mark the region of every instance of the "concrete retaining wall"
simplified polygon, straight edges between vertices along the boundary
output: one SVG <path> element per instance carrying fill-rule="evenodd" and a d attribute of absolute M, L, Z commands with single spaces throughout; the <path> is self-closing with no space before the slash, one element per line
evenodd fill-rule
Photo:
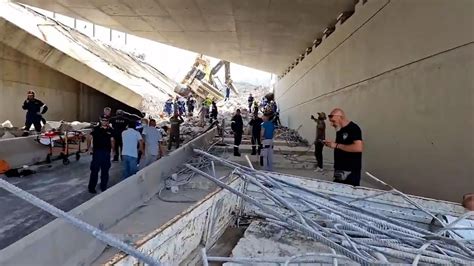
<path fill-rule="evenodd" d="M 164 265 L 196 265 L 201 258 L 199 250 L 203 247 L 210 248 L 222 235 L 225 230 L 231 225 L 235 217 L 232 213 L 236 213 L 239 207 L 239 197 L 227 190 L 219 189 L 172 220 L 147 236 L 143 239 L 135 243 L 140 250 L 158 260 Z M 133 257 L 122 254 L 118 254 L 105 265 L 137 265 L 137 260 Z M 240 178 L 235 178 L 229 185 L 234 188 L 241 191 L 243 187 L 243 183 Z"/>
<path fill-rule="evenodd" d="M 343 24 L 336 27 L 336 31 L 279 82 L 276 89 L 276 95 L 281 111 L 281 121 L 294 129 L 303 124 L 301 132 L 306 139 L 314 139 L 315 125 L 310 119 L 310 115 L 320 111 L 330 112 L 334 107 L 342 107 L 351 119 L 361 126 L 365 143 L 364 168 L 407 193 L 441 199 L 459 201 L 461 196 L 474 188 L 474 133 L 474 32 L 473 28 L 474 22 L 471 12 L 474 8 L 474 2 L 469 0 L 450 1 L 370 0 L 365 4 L 359 1 L 355 14 Z M 332 140 L 336 135 L 328 124 L 327 138 Z M 325 158 L 332 158 L 332 151 L 325 149 Z"/>
<path fill-rule="evenodd" d="M 47 155 L 49 150 L 47 146 L 42 145 L 35 141 L 36 137 L 24 137 L 8 139 L 0 140 L 0 159 L 7 161 L 9 165 L 13 168 L 20 167 L 24 165 L 29 165 L 46 160 Z"/>
<path fill-rule="evenodd" d="M 102 229 L 109 228 L 142 204 L 147 201 L 158 192 L 162 180 L 182 166 L 193 154 L 193 148 L 205 149 L 209 146 L 215 134 L 215 128 L 149 166 L 132 176 L 69 212 L 82 220 Z M 62 220 L 57 219 L 6 248 L 0 251 L 0 265 L 89 265 L 104 249 L 105 245 L 94 238 L 70 225 Z"/>

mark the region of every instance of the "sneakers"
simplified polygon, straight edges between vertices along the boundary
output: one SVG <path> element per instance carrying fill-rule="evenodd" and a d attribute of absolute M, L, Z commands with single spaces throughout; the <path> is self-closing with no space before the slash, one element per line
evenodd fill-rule
<path fill-rule="evenodd" d="M 322 168 L 317 167 L 314 171 L 315 172 L 324 172 L 324 169 Z"/>

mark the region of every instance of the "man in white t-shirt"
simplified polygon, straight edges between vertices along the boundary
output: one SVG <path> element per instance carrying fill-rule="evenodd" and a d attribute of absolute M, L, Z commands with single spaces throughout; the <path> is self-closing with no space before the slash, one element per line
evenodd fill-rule
<path fill-rule="evenodd" d="M 144 145 L 143 140 L 141 134 L 135 129 L 136 121 L 129 122 L 126 130 L 122 132 L 122 136 L 123 146 L 122 150 L 123 164 L 124 167 L 123 172 L 123 177 L 124 179 L 130 176 L 135 174 L 138 170 L 138 149 L 143 153 L 144 149 Z"/>
<path fill-rule="evenodd" d="M 141 164 L 141 169 L 149 165 L 155 161 L 163 154 L 161 145 L 160 144 L 162 140 L 162 135 L 160 130 L 156 128 L 156 121 L 150 118 L 149 125 L 144 127 L 142 134 L 144 139 L 145 147 L 145 158 Z"/>

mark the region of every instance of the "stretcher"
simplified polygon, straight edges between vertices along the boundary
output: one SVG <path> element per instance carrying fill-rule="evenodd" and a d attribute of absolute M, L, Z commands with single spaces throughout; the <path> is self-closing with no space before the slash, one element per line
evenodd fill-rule
<path fill-rule="evenodd" d="M 81 131 L 66 131 L 62 132 L 55 130 L 46 132 L 42 133 L 37 137 L 37 141 L 41 144 L 49 147 L 49 151 L 45 162 L 50 163 L 54 160 L 62 160 L 63 165 L 68 165 L 70 162 L 69 157 L 74 155 L 77 162 L 81 157 L 81 143 L 85 141 L 86 139 L 85 133 Z"/>

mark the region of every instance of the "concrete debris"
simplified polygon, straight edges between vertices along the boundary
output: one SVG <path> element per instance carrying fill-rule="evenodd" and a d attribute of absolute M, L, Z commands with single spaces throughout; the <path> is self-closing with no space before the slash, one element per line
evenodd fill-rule
<path fill-rule="evenodd" d="M 13 125 L 10 120 L 7 120 L 1 124 L 1 128 L 13 128 Z"/>
<path fill-rule="evenodd" d="M 2 134 L 1 133 L 0 135 L 2 135 L 1 138 L 1 139 L 5 139 L 16 138 L 14 137 L 16 136 L 11 133 L 7 131 Z"/>

